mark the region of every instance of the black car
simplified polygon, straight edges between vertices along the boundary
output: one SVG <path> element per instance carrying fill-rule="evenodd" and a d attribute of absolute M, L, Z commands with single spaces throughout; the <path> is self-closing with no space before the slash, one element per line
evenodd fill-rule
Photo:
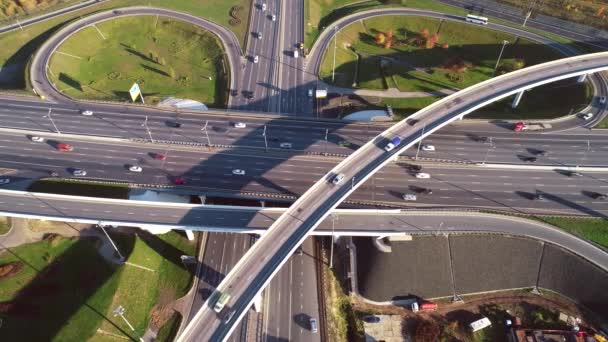
<path fill-rule="evenodd" d="M 608 199 L 608 195 L 595 192 L 597 193 L 593 193 L 592 198 L 598 200 L 606 200 Z"/>
<path fill-rule="evenodd" d="M 579 177 L 583 175 L 579 172 L 573 171 L 568 171 L 567 174 L 567 176 L 571 177 L 575 176 Z"/>
<path fill-rule="evenodd" d="M 536 193 L 535 196 L 534 200 L 535 198 L 535 200 L 544 201 L 546 199 L 542 193 Z"/>
<path fill-rule="evenodd" d="M 537 158 L 535 157 L 527 157 L 523 158 L 523 161 L 529 163 L 536 162 L 537 160 Z"/>
<path fill-rule="evenodd" d="M 168 126 L 176 128 L 179 128 L 183 125 L 179 122 L 175 121 L 169 121 L 167 122 Z"/>
<path fill-rule="evenodd" d="M 547 151 L 539 150 L 535 152 L 535 155 L 543 157 L 547 156 L 548 152 Z"/>

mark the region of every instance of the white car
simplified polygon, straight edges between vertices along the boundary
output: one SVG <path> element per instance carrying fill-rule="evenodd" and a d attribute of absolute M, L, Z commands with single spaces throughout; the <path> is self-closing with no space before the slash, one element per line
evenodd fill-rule
<path fill-rule="evenodd" d="M 280 143 L 280 148 L 285 149 L 291 149 L 292 147 L 292 143 L 287 142 L 284 142 Z"/>
<path fill-rule="evenodd" d="M 274 21 L 276 21 L 276 15 L 274 14 L 271 15 L 271 20 Z"/>
<path fill-rule="evenodd" d="M 140 166 L 136 165 L 132 165 L 129 167 L 129 171 L 134 172 L 142 172 L 142 168 Z"/>
<path fill-rule="evenodd" d="M 10 184 L 8 183 L 10 183 L 10 179 L 6 178 L 0 178 L 0 185 Z"/>
<path fill-rule="evenodd" d="M 436 150 L 434 145 L 429 145 L 425 144 L 421 146 L 421 149 L 424 151 L 434 151 Z"/>
<path fill-rule="evenodd" d="M 267 8 L 266 3 L 262 3 L 261 7 L 262 11 L 266 11 Z"/>
<path fill-rule="evenodd" d="M 241 175 L 241 176 L 246 174 L 245 170 L 239 169 L 234 169 L 233 171 L 232 169 L 232 174 L 235 175 Z"/>
<path fill-rule="evenodd" d="M 412 194 L 404 194 L 402 197 L 403 200 L 408 201 L 415 201 L 417 200 L 417 196 Z"/>
<path fill-rule="evenodd" d="M 87 171 L 83 169 L 74 169 L 76 170 L 72 170 L 74 171 L 72 172 L 74 176 L 85 176 L 87 175 Z"/>
<path fill-rule="evenodd" d="M 30 139 L 34 142 L 44 142 L 44 138 L 37 136 L 32 136 Z"/>
<path fill-rule="evenodd" d="M 386 144 L 384 149 L 388 152 L 392 151 L 395 147 L 395 145 L 391 142 L 390 142 Z"/>
<path fill-rule="evenodd" d="M 313 97 L 313 92 L 314 92 L 312 88 L 309 88 L 308 91 L 308 97 L 312 97 L 311 98 Z"/>
<path fill-rule="evenodd" d="M 253 59 L 254 64 L 255 63 L 258 63 L 259 61 L 259 56 L 257 55 L 255 55 Z"/>
<path fill-rule="evenodd" d="M 93 114 L 94 113 L 90 110 L 85 110 L 81 111 L 81 114 L 85 116 L 92 116 Z"/>
<path fill-rule="evenodd" d="M 294 58 L 298 58 L 299 57 L 299 53 L 298 50 L 294 50 L 293 52 L 293 56 Z"/>
<path fill-rule="evenodd" d="M 606 96 L 601 96 L 599 99 L 599 103 L 601 104 L 605 104 L 606 102 Z"/>
<path fill-rule="evenodd" d="M 426 173 L 424 173 L 420 172 L 415 174 L 416 178 L 424 179 L 428 179 L 430 178 L 430 174 Z"/>
<path fill-rule="evenodd" d="M 581 117 L 586 121 L 591 120 L 589 119 L 593 118 L 593 115 L 595 114 L 591 113 L 583 113 Z"/>
<path fill-rule="evenodd" d="M 333 178 L 332 183 L 336 185 L 340 184 L 343 180 L 345 176 L 343 173 L 340 173 Z"/>
<path fill-rule="evenodd" d="M 257 39 L 262 39 L 263 35 L 262 36 L 262 32 L 258 32 L 257 35 Z"/>
<path fill-rule="evenodd" d="M 234 128 L 247 128 L 246 123 L 242 122 L 236 122 L 233 124 Z"/>

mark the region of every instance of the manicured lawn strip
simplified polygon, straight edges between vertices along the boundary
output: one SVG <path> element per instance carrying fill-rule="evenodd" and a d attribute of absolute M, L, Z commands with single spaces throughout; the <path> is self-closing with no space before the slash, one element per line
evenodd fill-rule
<path fill-rule="evenodd" d="M 574 218 L 552 217 L 542 217 L 534 219 L 554 225 L 576 235 L 594 242 L 608 249 L 608 220 L 599 218 L 580 218 L 582 219 Z"/>
<path fill-rule="evenodd" d="M 166 96 L 197 100 L 213 107 L 224 107 L 227 84 L 226 73 L 228 68 L 219 39 L 212 33 L 183 22 L 164 17 L 147 16 L 121 18 L 96 25 L 106 38 L 105 41 L 94 28 L 87 28 L 75 34 L 61 45 L 58 50 L 66 54 L 54 54 L 51 59 L 48 77 L 58 88 L 74 98 L 122 101 L 130 100 L 128 90 L 134 81 L 139 83 L 147 103 L 154 103 Z"/>
<path fill-rule="evenodd" d="M 0 217 L 0 235 L 3 235 L 9 232 L 10 230 L 9 218 L 7 217 Z"/>
<path fill-rule="evenodd" d="M 17 23 L 17 18 L 21 23 L 25 20 L 68 7 L 85 1 L 81 0 L 64 0 L 60 2 L 46 3 L 48 2 L 39 2 L 35 8 L 28 8 L 26 12 L 22 7 L 17 5 L 20 3 L 10 0 L 2 0 L 0 3 L 4 10 L 0 11 L 0 25 L 5 26 Z M 12 7 L 11 12 L 14 14 L 7 16 L 6 12 L 8 7 Z M 15 3 L 17 6 L 5 6 L 11 2 Z"/>
<path fill-rule="evenodd" d="M 120 199 L 128 199 L 129 189 L 127 184 L 105 184 L 92 182 L 80 181 L 65 179 L 47 179 L 37 181 L 31 184 L 27 191 L 33 192 L 52 193 L 56 194 L 80 196 L 98 197 Z"/>
<path fill-rule="evenodd" d="M 12 65 L 16 67 L 15 76 L 5 80 L 0 80 L 0 89 L 23 89 L 25 85 L 25 66 L 29 58 L 40 45 L 58 29 L 63 25 L 76 18 L 92 13 L 113 8 L 139 5 L 166 8 L 188 13 L 208 19 L 232 30 L 244 47 L 248 25 L 251 0 L 176 0 L 172 1 L 154 0 L 113 0 L 96 5 L 51 19 L 16 31 L 0 35 L 0 59 L 0 67 L 6 67 Z M 229 22 L 231 18 L 229 14 L 230 8 L 235 5 L 240 5 L 244 8 L 240 11 L 241 23 L 237 26 L 231 26 Z"/>
<path fill-rule="evenodd" d="M 170 342 L 174 340 L 178 331 L 182 318 L 180 314 L 176 312 L 174 312 L 171 317 L 159 330 L 155 341 L 160 342 Z"/>

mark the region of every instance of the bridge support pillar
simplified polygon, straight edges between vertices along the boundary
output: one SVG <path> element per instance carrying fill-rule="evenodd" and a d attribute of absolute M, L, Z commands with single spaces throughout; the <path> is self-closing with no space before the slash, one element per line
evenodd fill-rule
<path fill-rule="evenodd" d="M 263 298 L 261 293 L 254 298 L 253 307 L 256 312 L 262 312 L 262 308 Z"/>
<path fill-rule="evenodd" d="M 578 83 L 581 83 L 585 81 L 587 77 L 587 74 L 583 74 L 579 76 L 577 80 Z"/>
<path fill-rule="evenodd" d="M 523 95 L 524 91 L 517 93 L 511 105 L 512 108 L 516 108 L 519 104 Z"/>
<path fill-rule="evenodd" d="M 192 230 L 185 230 L 187 238 L 191 241 L 194 240 L 194 235 Z"/>

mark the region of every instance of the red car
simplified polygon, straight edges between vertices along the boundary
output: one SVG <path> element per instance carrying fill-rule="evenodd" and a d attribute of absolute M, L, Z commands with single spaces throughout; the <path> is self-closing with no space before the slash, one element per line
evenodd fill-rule
<path fill-rule="evenodd" d="M 513 129 L 513 130 L 517 132 L 521 131 L 525 129 L 525 123 L 523 122 L 518 122 L 514 124 Z"/>
<path fill-rule="evenodd" d="M 164 161 L 166 158 L 167 157 L 163 154 L 157 153 L 154 154 L 154 159 L 157 160 L 159 160 Z"/>
<path fill-rule="evenodd" d="M 178 177 L 174 179 L 173 182 L 176 185 L 182 185 L 186 184 L 186 180 L 185 179 L 181 177 Z"/>
<path fill-rule="evenodd" d="M 66 152 L 73 151 L 73 146 L 68 144 L 63 143 L 59 143 L 57 146 L 57 149 L 60 151 Z"/>

